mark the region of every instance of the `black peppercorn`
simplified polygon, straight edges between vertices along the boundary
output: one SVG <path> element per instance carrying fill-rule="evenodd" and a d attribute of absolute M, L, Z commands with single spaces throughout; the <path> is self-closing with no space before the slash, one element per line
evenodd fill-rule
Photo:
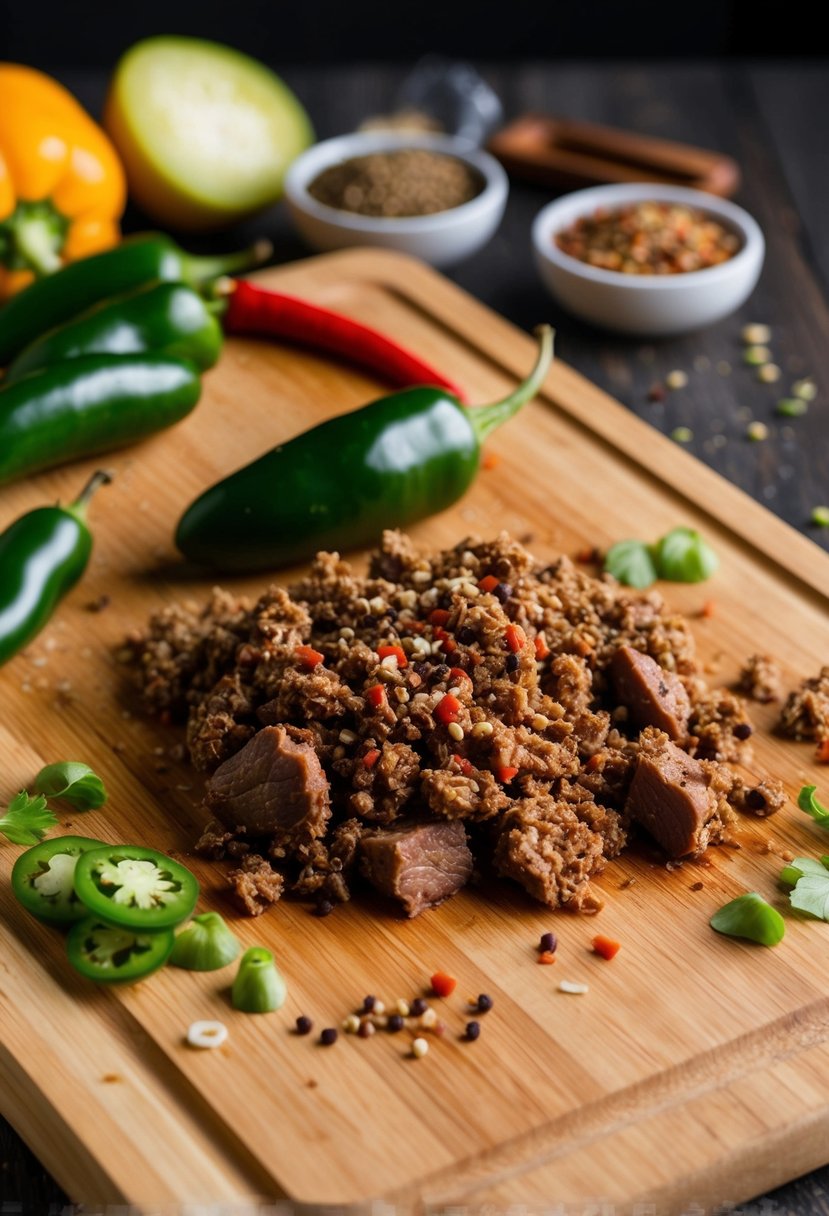
<path fill-rule="evenodd" d="M 313 1028 L 313 1023 L 311 1019 L 304 1015 L 302 1015 L 296 1018 L 295 1027 L 296 1033 L 299 1035 L 306 1035 L 310 1033 Z"/>
<path fill-rule="evenodd" d="M 456 639 L 459 644 L 464 645 L 468 645 L 475 641 L 475 632 L 470 626 L 462 626 L 456 633 Z"/>
<path fill-rule="evenodd" d="M 334 909 L 334 904 L 330 901 L 323 899 L 318 902 L 313 910 L 313 914 L 318 917 L 325 917 L 331 914 Z"/>
<path fill-rule="evenodd" d="M 476 1007 L 479 1013 L 486 1013 L 492 1009 L 494 1003 L 492 998 L 486 994 L 479 994 Z"/>
<path fill-rule="evenodd" d="M 520 661 L 517 654 L 508 654 L 506 661 L 506 670 L 510 673 L 517 671 L 520 665 Z"/>
<path fill-rule="evenodd" d="M 422 998 L 415 998 L 410 1005 L 410 1012 L 412 1016 L 419 1017 L 424 1013 L 428 1007 L 428 1004 L 426 1000 Z"/>
<path fill-rule="evenodd" d="M 376 1002 L 376 997 L 372 995 L 368 995 L 363 998 L 362 1011 L 365 1013 L 371 1013 L 374 1009 Z"/>
<path fill-rule="evenodd" d="M 338 1036 L 338 1032 L 336 1028 L 326 1028 L 321 1031 L 319 1041 L 321 1045 L 328 1046 L 333 1045 L 337 1040 Z"/>
<path fill-rule="evenodd" d="M 387 1028 L 390 1032 L 395 1033 L 403 1030 L 405 1023 L 404 1018 L 399 1014 L 393 1014 L 388 1019 Z"/>
<path fill-rule="evenodd" d="M 467 1023 L 465 1029 L 464 1038 L 469 1041 L 474 1041 L 479 1038 L 481 1030 L 480 1023 L 474 1020 Z"/>
<path fill-rule="evenodd" d="M 557 936 L 552 932 L 547 932 L 541 935 L 539 946 L 539 951 L 543 953 L 554 953 L 557 948 Z"/>
<path fill-rule="evenodd" d="M 753 732 L 751 725 L 745 721 L 744 723 L 737 723 L 733 729 L 733 735 L 738 739 L 743 741 L 749 738 Z"/>
<path fill-rule="evenodd" d="M 499 601 L 502 605 L 507 603 L 512 596 L 513 593 L 510 585 L 501 581 L 493 590 L 493 594 Z"/>

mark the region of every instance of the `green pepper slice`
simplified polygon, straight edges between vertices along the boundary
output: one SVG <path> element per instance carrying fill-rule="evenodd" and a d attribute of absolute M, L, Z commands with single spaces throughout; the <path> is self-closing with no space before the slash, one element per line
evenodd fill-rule
<path fill-rule="evenodd" d="M 134 845 L 107 845 L 86 853 L 80 858 L 75 873 L 75 888 L 77 895 L 95 917 L 111 925 L 144 932 L 153 932 L 174 927 L 191 916 L 200 890 L 196 878 L 186 867 L 157 851 Z"/>
<path fill-rule="evenodd" d="M 78 859 L 84 852 L 105 847 L 103 841 L 79 836 L 68 835 L 46 840 L 29 849 L 18 857 L 12 869 L 11 880 L 13 891 L 19 902 L 37 918 L 55 924 L 69 924 L 88 916 L 88 911 L 74 891 L 74 873 Z"/>
<path fill-rule="evenodd" d="M 105 923 L 95 916 L 90 916 L 74 924 L 67 937 L 67 954 L 70 964 L 83 976 L 100 983 L 130 983 L 146 977 L 162 967 L 172 951 L 175 938 L 172 930 L 139 933 Z"/>

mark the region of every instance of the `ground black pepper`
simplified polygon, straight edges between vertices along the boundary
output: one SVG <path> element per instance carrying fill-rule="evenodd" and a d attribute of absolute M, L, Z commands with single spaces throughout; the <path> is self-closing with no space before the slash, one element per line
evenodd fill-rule
<path fill-rule="evenodd" d="M 470 201 L 482 192 L 485 183 L 480 173 L 461 159 L 422 148 L 403 148 L 395 150 L 376 152 L 326 167 L 308 186 L 308 193 L 316 200 L 330 207 L 363 215 L 390 218 L 427 215 L 451 209 Z"/>

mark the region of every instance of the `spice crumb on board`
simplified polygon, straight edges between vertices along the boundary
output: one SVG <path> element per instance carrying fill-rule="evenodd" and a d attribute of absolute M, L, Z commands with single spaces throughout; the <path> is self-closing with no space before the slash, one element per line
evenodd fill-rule
<path fill-rule="evenodd" d="M 608 961 L 612 960 L 617 955 L 621 948 L 621 943 L 610 938 L 604 935 L 597 935 L 592 938 L 591 947 L 593 953 Z"/>
<path fill-rule="evenodd" d="M 558 990 L 563 993 L 577 995 L 586 994 L 589 990 L 589 984 L 579 982 L 563 980 L 558 983 Z"/>
<path fill-rule="evenodd" d="M 413 1040 L 411 1047 L 411 1053 L 414 1058 L 419 1059 L 424 1057 L 429 1052 L 429 1045 L 428 1041 L 422 1038 L 417 1038 Z"/>

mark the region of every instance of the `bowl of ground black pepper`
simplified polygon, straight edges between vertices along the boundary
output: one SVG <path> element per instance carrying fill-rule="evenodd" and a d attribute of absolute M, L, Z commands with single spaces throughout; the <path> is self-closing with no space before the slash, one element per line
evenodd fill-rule
<path fill-rule="evenodd" d="M 285 199 L 297 229 L 311 246 L 322 251 L 361 245 L 379 246 L 411 254 L 438 266 L 450 266 L 474 254 L 493 236 L 502 217 L 508 194 L 507 176 L 495 158 L 454 137 L 383 131 L 358 133 L 325 141 L 312 147 L 292 164 L 285 181 Z"/>
<path fill-rule="evenodd" d="M 536 263 L 542 279 L 554 298 L 572 314 L 603 328 L 638 336 L 665 336 L 694 331 L 730 315 L 748 298 L 758 279 L 764 259 L 765 243 L 760 227 L 746 211 L 725 199 L 687 188 L 644 183 L 604 185 L 567 194 L 544 207 L 534 222 L 532 236 Z"/>

